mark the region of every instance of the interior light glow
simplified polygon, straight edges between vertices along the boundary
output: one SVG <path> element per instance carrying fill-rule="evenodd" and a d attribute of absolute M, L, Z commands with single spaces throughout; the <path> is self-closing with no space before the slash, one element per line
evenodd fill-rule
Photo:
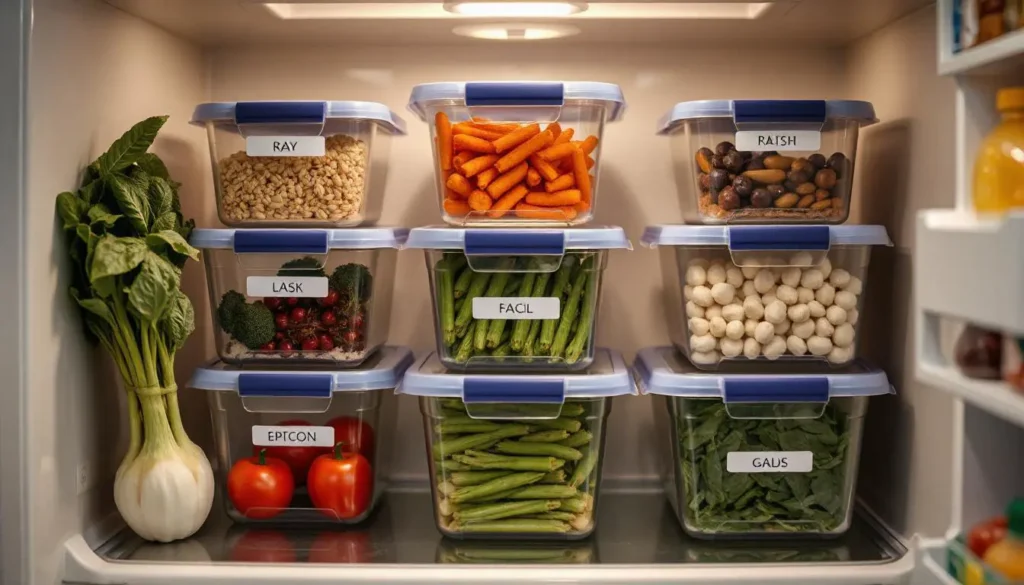
<path fill-rule="evenodd" d="M 581 31 L 576 27 L 565 25 L 528 24 L 513 23 L 509 24 L 474 25 L 455 27 L 453 33 L 460 36 L 489 40 L 506 40 L 510 41 L 523 40 L 545 40 L 565 37 L 577 34 Z"/>
<path fill-rule="evenodd" d="M 539 17 L 564 17 L 586 10 L 587 5 L 564 2 L 496 2 L 468 1 L 467 2 L 447 3 L 443 6 L 447 11 L 466 16 L 475 17 L 509 17 L 513 18 L 520 17 L 534 18 Z"/>
<path fill-rule="evenodd" d="M 278 18 L 288 20 L 355 19 L 392 20 L 459 20 L 502 17 L 513 18 L 562 18 L 586 20 L 603 19 L 630 20 L 701 19 L 748 20 L 760 18 L 773 6 L 784 6 L 787 2 L 598 2 L 589 5 L 583 2 L 499 2 L 463 0 L 458 2 L 309 2 L 263 3 L 264 7 Z"/>

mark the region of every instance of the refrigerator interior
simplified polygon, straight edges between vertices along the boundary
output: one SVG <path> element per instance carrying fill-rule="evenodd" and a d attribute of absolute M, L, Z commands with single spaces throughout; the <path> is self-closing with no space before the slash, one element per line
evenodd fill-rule
<path fill-rule="evenodd" d="M 953 123 L 972 108 L 990 111 L 995 81 L 939 76 L 935 63 L 944 46 L 937 20 L 945 8 L 924 0 L 804 0 L 772 3 L 760 19 L 579 18 L 580 35 L 549 41 L 503 42 L 456 38 L 451 20 L 392 18 L 305 20 L 277 19 L 258 3 L 233 0 L 27 0 L 0 5 L 0 176 L 5 176 L 3 243 L 16 252 L 3 259 L 10 279 L 0 294 L 13 314 L 3 325 L 13 346 L 0 359 L 8 384 L 0 410 L 0 582 L 6 583 L 125 583 L 128 575 L 146 574 L 146 583 L 230 583 L 243 569 L 212 558 L 232 533 L 217 501 L 203 543 L 207 555 L 188 563 L 171 553 L 126 562 L 103 559 L 118 525 L 112 498 L 112 479 L 127 442 L 119 387 L 107 357 L 85 342 L 76 308 L 67 296 L 68 272 L 54 212 L 54 196 L 77 185 L 80 169 L 131 124 L 150 115 L 171 115 L 155 147 L 182 188 L 182 210 L 201 227 L 218 227 L 205 132 L 187 124 L 197 102 L 274 99 L 335 99 L 380 101 L 407 119 L 410 134 L 392 141 L 382 224 L 410 227 L 439 223 L 426 126 L 404 108 L 412 85 L 434 81 L 484 79 L 595 80 L 620 84 L 629 104 L 623 121 L 605 128 L 603 198 L 594 223 L 623 226 L 637 249 L 611 255 L 599 317 L 598 344 L 621 350 L 630 361 L 639 348 L 669 343 L 662 318 L 658 254 L 636 246 L 645 225 L 679 221 L 679 204 L 667 140 L 654 135 L 657 119 L 677 101 L 720 98 L 850 99 L 873 101 L 880 123 L 862 131 L 851 223 L 884 224 L 896 246 L 873 253 L 861 350 L 886 371 L 898 394 L 870 401 L 858 486 L 864 530 L 898 535 L 896 542 L 866 545 L 871 563 L 824 574 L 818 565 L 766 573 L 755 566 L 677 567 L 684 559 L 652 553 L 681 546 L 660 494 L 652 407 L 649 398 L 622 398 L 613 405 L 604 473 L 610 499 L 627 498 L 603 519 L 596 543 L 612 566 L 573 569 L 572 577 L 591 582 L 783 582 L 876 583 L 909 577 L 919 538 L 935 539 L 1000 511 L 1009 496 L 1024 493 L 1024 473 L 1007 473 L 1006 461 L 1020 461 L 1024 430 L 917 380 L 917 338 L 921 324 L 913 300 L 930 282 L 915 281 L 918 211 L 960 206 L 965 162 L 987 125 Z M 248 566 L 247 582 L 416 581 L 413 565 L 432 564 L 446 552 L 415 486 L 428 480 L 418 402 L 402 397 L 392 455 L 392 481 L 401 488 L 370 531 L 402 530 L 407 545 L 382 562 L 397 568 L 383 577 L 370 566 Z M 197 329 L 176 360 L 185 424 L 190 436 L 205 449 L 212 444 L 206 397 L 183 388 L 193 369 L 215 355 L 203 268 L 191 262 L 183 276 L 183 288 L 195 305 Z M 389 342 L 427 351 L 435 343 L 423 257 L 417 250 L 399 253 Z M 470 582 L 550 578 L 541 567 L 527 566 L 519 573 L 430 572 L 429 579 Z M 999 76 L 1001 85 L 1022 81 L 1019 71 Z M 887 573 L 884 562 L 904 563 Z"/>

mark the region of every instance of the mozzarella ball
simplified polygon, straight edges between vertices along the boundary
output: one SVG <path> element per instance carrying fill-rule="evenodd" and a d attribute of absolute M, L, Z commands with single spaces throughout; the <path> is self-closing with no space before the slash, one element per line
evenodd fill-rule
<path fill-rule="evenodd" d="M 834 269 L 829 278 L 829 282 L 833 287 L 842 288 L 848 284 L 851 277 L 848 271 L 841 269 Z"/>
<path fill-rule="evenodd" d="M 762 352 L 768 359 L 773 360 L 777 359 L 787 351 L 786 339 L 780 336 L 775 336 L 769 343 L 763 346 Z"/>
<path fill-rule="evenodd" d="M 788 318 L 780 323 L 774 325 L 774 334 L 783 336 L 789 332 L 792 323 Z"/>
<path fill-rule="evenodd" d="M 688 323 L 691 334 L 700 336 L 708 334 L 710 330 L 710 325 L 707 319 L 701 318 L 691 318 Z"/>
<path fill-rule="evenodd" d="M 739 356 L 743 351 L 744 347 L 744 343 L 737 339 L 726 338 L 721 340 L 720 347 L 723 357 L 732 358 Z"/>
<path fill-rule="evenodd" d="M 828 357 L 829 362 L 836 364 L 840 364 L 848 362 L 853 358 L 853 352 L 852 348 L 833 347 L 833 349 L 829 352 Z"/>
<path fill-rule="evenodd" d="M 722 306 L 714 305 L 706 309 L 704 317 L 710 321 L 711 320 L 716 317 L 722 317 Z"/>
<path fill-rule="evenodd" d="M 720 283 L 714 284 L 711 290 L 712 297 L 715 302 L 722 305 L 727 305 L 733 301 L 735 296 L 735 288 L 731 285 L 721 281 Z"/>
<path fill-rule="evenodd" d="M 709 320 L 710 328 L 710 334 L 717 338 L 724 337 L 727 324 L 725 320 L 720 316 L 716 316 Z"/>
<path fill-rule="evenodd" d="M 815 319 L 826 316 L 826 309 L 823 304 L 816 300 L 813 300 L 807 303 L 809 309 L 810 317 Z"/>
<path fill-rule="evenodd" d="M 755 295 L 746 297 L 743 302 L 743 308 L 745 316 L 750 319 L 760 320 L 764 314 L 764 308 L 759 297 Z"/>
<path fill-rule="evenodd" d="M 705 312 L 704 308 L 691 301 L 686 302 L 686 313 L 689 318 L 699 317 L 703 318 L 705 316 Z"/>
<path fill-rule="evenodd" d="M 760 321 L 756 319 L 747 318 L 744 322 L 744 333 L 746 337 L 751 338 L 755 337 L 756 328 Z"/>
<path fill-rule="evenodd" d="M 699 286 L 695 286 L 693 292 L 693 301 L 703 307 L 709 307 L 715 303 L 711 291 L 711 289 L 703 285 Z"/>
<path fill-rule="evenodd" d="M 790 335 L 786 341 L 788 351 L 792 354 L 798 356 L 804 355 L 807 351 L 807 346 L 805 340 L 795 335 Z"/>
<path fill-rule="evenodd" d="M 851 276 L 849 281 L 843 288 L 843 290 L 853 294 L 858 295 L 862 293 L 863 288 L 863 284 L 861 280 L 855 276 Z"/>
<path fill-rule="evenodd" d="M 780 323 L 787 318 L 787 307 L 782 301 L 776 300 L 767 306 L 766 305 L 764 318 L 773 325 Z"/>
<path fill-rule="evenodd" d="M 706 334 L 704 335 L 691 335 L 690 340 L 690 347 L 691 351 L 703 352 L 707 352 L 715 350 L 718 344 L 718 340 L 710 334 Z"/>
<path fill-rule="evenodd" d="M 815 291 L 811 289 L 804 287 L 800 287 L 797 289 L 798 297 L 798 303 L 807 304 L 815 299 Z"/>
<path fill-rule="evenodd" d="M 836 293 L 834 306 L 842 308 L 845 311 L 856 309 L 857 305 L 857 296 L 850 292 L 845 290 L 842 290 Z"/>
<path fill-rule="evenodd" d="M 832 271 L 832 266 L 830 260 L 826 257 L 823 261 L 817 268 L 822 272 L 823 278 L 828 279 Z"/>
<path fill-rule="evenodd" d="M 802 272 L 800 268 L 796 267 L 790 267 L 783 269 L 781 275 L 781 282 L 791 287 L 796 287 L 800 281 Z"/>
<path fill-rule="evenodd" d="M 761 301 L 762 305 L 766 307 L 776 301 L 777 297 L 774 289 L 768 293 L 761 296 Z"/>
<path fill-rule="evenodd" d="M 809 352 L 815 356 L 827 356 L 834 346 L 829 338 L 828 338 L 815 335 L 808 339 L 806 343 Z"/>
<path fill-rule="evenodd" d="M 732 285 L 733 287 L 738 288 L 742 287 L 745 281 L 742 271 L 738 268 L 734 266 L 729 266 L 726 270 L 726 282 Z"/>
<path fill-rule="evenodd" d="M 695 265 L 691 264 L 687 269 L 685 275 L 686 283 L 691 286 L 697 286 L 704 285 L 707 281 L 705 268 L 699 265 Z"/>
<path fill-rule="evenodd" d="M 825 317 L 815 320 L 815 335 L 822 337 L 830 338 L 834 332 L 834 325 Z"/>
<path fill-rule="evenodd" d="M 850 347 L 853 345 L 855 333 L 853 326 L 848 323 L 843 323 L 835 328 L 835 330 L 832 336 L 832 341 L 835 346 L 846 348 Z"/>
<path fill-rule="evenodd" d="M 722 310 L 722 316 L 727 322 L 734 321 L 742 321 L 746 318 L 744 306 L 739 303 L 734 302 L 723 307 Z"/>
<path fill-rule="evenodd" d="M 750 359 L 756 359 L 761 353 L 761 345 L 754 338 L 748 338 L 744 340 L 743 351 L 744 356 Z"/>
<path fill-rule="evenodd" d="M 776 291 L 776 298 L 787 305 L 793 305 L 797 303 L 799 296 L 795 287 L 783 284 L 778 287 Z"/>
<path fill-rule="evenodd" d="M 791 329 L 791 334 L 804 340 L 808 339 L 815 334 L 816 326 L 814 320 L 809 319 L 799 323 L 794 323 Z"/>
<path fill-rule="evenodd" d="M 740 268 L 744 278 L 751 280 L 755 278 L 760 269 L 758 266 L 744 266 Z"/>
<path fill-rule="evenodd" d="M 755 329 L 754 339 L 762 344 L 768 343 L 774 338 L 775 334 L 774 325 L 766 321 L 761 321 Z"/>
<path fill-rule="evenodd" d="M 809 307 L 805 304 L 797 304 L 788 308 L 787 315 L 790 320 L 795 323 L 800 323 L 806 321 L 810 318 L 810 314 Z"/>
<path fill-rule="evenodd" d="M 708 269 L 706 273 L 707 282 L 709 285 L 713 285 L 726 282 L 726 271 L 724 266 L 720 263 L 713 263 Z"/>
<path fill-rule="evenodd" d="M 692 300 L 693 296 L 693 286 L 689 285 L 685 285 L 683 291 L 684 289 L 684 298 L 688 301 Z"/>
<path fill-rule="evenodd" d="M 820 289 L 824 282 L 824 278 L 822 275 L 821 271 L 816 268 L 812 268 L 804 271 L 801 277 L 800 284 L 804 287 L 814 290 Z"/>
<path fill-rule="evenodd" d="M 738 320 L 736 320 L 727 322 L 725 333 L 725 337 L 734 340 L 742 339 L 745 331 L 743 322 Z M 724 354 L 724 347 L 723 352 Z"/>
<path fill-rule="evenodd" d="M 689 356 L 692 362 L 696 364 L 717 364 L 720 360 L 720 354 L 716 351 L 710 351 L 708 352 L 691 352 Z"/>
<path fill-rule="evenodd" d="M 859 312 L 856 308 L 851 310 L 847 311 L 847 322 L 852 325 L 856 325 L 859 318 Z"/>
<path fill-rule="evenodd" d="M 815 292 L 815 300 L 825 307 L 827 307 L 833 304 L 836 291 L 834 287 L 830 284 L 822 284 L 824 285 Z"/>
<path fill-rule="evenodd" d="M 812 266 L 814 259 L 811 253 L 806 251 L 802 252 L 799 252 L 790 257 L 789 265 L 796 267 L 805 267 Z"/>
<path fill-rule="evenodd" d="M 760 269 L 754 279 L 755 288 L 759 294 L 767 294 L 775 285 L 775 275 L 770 269 Z"/>
<path fill-rule="evenodd" d="M 759 295 L 754 284 L 753 280 L 745 280 L 742 285 L 742 291 L 745 298 L 750 297 L 759 297 Z"/>

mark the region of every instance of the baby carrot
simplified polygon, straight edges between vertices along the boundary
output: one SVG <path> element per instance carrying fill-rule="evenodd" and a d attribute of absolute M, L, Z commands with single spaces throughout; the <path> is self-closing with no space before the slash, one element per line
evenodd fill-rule
<path fill-rule="evenodd" d="M 575 186 L 575 179 L 573 173 L 567 173 L 560 176 L 555 180 L 553 181 L 546 182 L 545 187 L 545 191 L 551 193 L 564 190 L 569 189 Z"/>
<path fill-rule="evenodd" d="M 455 148 L 462 150 L 467 150 L 480 153 L 490 154 L 495 152 L 492 142 L 465 134 L 459 134 L 452 137 L 452 142 Z"/>
<path fill-rule="evenodd" d="M 576 218 L 576 211 L 571 207 L 540 207 L 524 203 L 520 203 L 515 207 L 517 216 L 527 219 L 570 220 Z"/>
<path fill-rule="evenodd" d="M 471 122 L 472 125 L 478 128 L 500 133 L 505 134 L 519 129 L 521 126 L 515 123 L 495 123 L 479 117 L 474 117 Z"/>
<path fill-rule="evenodd" d="M 561 144 L 570 142 L 574 134 L 574 129 L 570 128 L 565 130 L 559 135 L 554 144 Z"/>
<path fill-rule="evenodd" d="M 446 185 L 449 189 L 463 197 L 468 197 L 473 190 L 468 180 L 460 174 L 454 173 L 447 180 Z"/>
<path fill-rule="evenodd" d="M 553 142 L 553 136 L 546 131 L 536 135 L 524 142 L 495 162 L 495 167 L 501 172 L 505 172 L 515 167 L 526 160 L 529 156 L 542 150 Z"/>
<path fill-rule="evenodd" d="M 530 139 L 540 133 L 540 128 L 539 124 L 529 124 L 507 134 L 493 141 L 494 152 L 502 153 L 509 150 Z"/>
<path fill-rule="evenodd" d="M 590 204 L 592 196 L 592 190 L 589 172 L 586 166 L 585 158 L 586 156 L 582 149 L 576 148 L 573 153 L 573 161 L 572 170 L 575 176 L 576 184 L 582 196 L 582 200 Z"/>
<path fill-rule="evenodd" d="M 454 199 L 446 198 L 443 204 L 445 212 L 451 216 L 462 216 L 467 215 L 470 211 L 470 207 L 466 201 Z"/>
<path fill-rule="evenodd" d="M 529 191 L 524 185 L 519 184 L 500 197 L 494 204 L 488 214 L 492 218 L 500 218 L 508 211 L 512 209 L 526 196 Z"/>
<path fill-rule="evenodd" d="M 540 184 L 542 180 L 541 176 L 537 170 L 533 168 L 529 168 L 527 175 L 526 182 L 529 187 L 534 187 Z"/>
<path fill-rule="evenodd" d="M 586 155 L 586 165 L 587 169 L 589 169 L 593 167 L 596 163 L 594 159 L 588 155 L 587 157 Z"/>
<path fill-rule="evenodd" d="M 581 201 L 573 206 L 578 215 L 582 215 L 588 213 L 590 210 L 590 204 L 583 201 Z"/>
<path fill-rule="evenodd" d="M 587 155 L 591 154 L 597 146 L 598 140 L 596 136 L 590 135 L 583 141 L 579 145 L 581 149 Z"/>
<path fill-rule="evenodd" d="M 502 136 L 502 132 L 495 131 L 478 127 L 466 122 L 454 124 L 452 128 L 454 134 L 465 134 L 486 140 L 492 141 Z"/>
<path fill-rule="evenodd" d="M 554 138 L 557 139 L 561 133 L 561 125 L 557 122 L 553 122 L 544 130 L 551 132 Z"/>
<path fill-rule="evenodd" d="M 571 155 L 576 148 L 572 143 L 563 143 L 554 145 L 539 152 L 538 155 L 540 159 L 550 162 L 555 161 Z"/>
<path fill-rule="evenodd" d="M 491 182 L 499 176 L 497 169 L 492 166 L 483 171 L 476 176 L 478 189 L 486 189 Z"/>
<path fill-rule="evenodd" d="M 486 190 L 495 200 L 525 178 L 529 168 L 527 163 L 523 162 L 518 166 L 511 170 L 503 174 L 490 183 Z"/>
<path fill-rule="evenodd" d="M 493 166 L 498 157 L 497 155 L 491 154 L 488 155 L 478 156 L 463 164 L 461 169 L 463 174 L 467 177 L 472 177 Z"/>
<path fill-rule="evenodd" d="M 435 124 L 437 133 L 439 154 L 440 154 L 440 166 L 443 171 L 452 170 L 453 146 L 452 128 L 448 116 L 443 112 L 438 112 L 435 117 Z"/>
<path fill-rule="evenodd" d="M 460 170 L 463 164 L 474 158 L 476 154 L 470 151 L 462 151 L 452 157 L 452 164 L 455 170 Z"/>
<path fill-rule="evenodd" d="M 475 211 L 488 211 L 492 206 L 492 200 L 490 196 L 483 191 L 478 190 L 474 190 L 470 195 L 468 199 L 468 204 L 471 209 Z"/>
<path fill-rule="evenodd" d="M 576 189 L 572 189 L 549 193 L 532 192 L 527 195 L 525 200 L 527 204 L 546 207 L 553 207 L 570 206 L 574 205 L 582 200 L 580 191 Z"/>
<path fill-rule="evenodd" d="M 550 163 L 541 159 L 536 155 L 529 156 L 529 161 L 532 166 L 537 169 L 543 178 L 548 181 L 554 181 L 559 175 L 558 170 Z"/>

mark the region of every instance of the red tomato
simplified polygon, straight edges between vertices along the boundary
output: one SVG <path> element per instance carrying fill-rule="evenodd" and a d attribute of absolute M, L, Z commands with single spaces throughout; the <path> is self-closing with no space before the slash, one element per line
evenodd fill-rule
<path fill-rule="evenodd" d="M 363 531 L 327 531 L 317 535 L 309 550 L 308 561 L 314 563 L 320 562 L 327 563 L 369 563 L 372 559 L 372 543 L 367 533 Z"/>
<path fill-rule="evenodd" d="M 308 470 L 314 459 L 323 452 L 322 448 L 310 447 L 279 446 L 275 447 L 263 447 L 253 446 L 253 455 L 257 457 L 261 449 L 265 449 L 267 456 L 282 460 L 287 464 L 297 485 L 301 485 L 305 480 Z M 308 422 L 301 420 L 287 420 L 279 423 L 275 426 L 310 426 Z"/>
<path fill-rule="evenodd" d="M 313 462 L 307 480 L 307 485 L 309 496 L 314 506 L 327 516 L 343 520 L 353 519 L 361 516 L 368 508 L 373 498 L 373 472 L 367 459 L 359 453 L 343 452 L 344 444 L 339 442 L 335 447 L 333 453 L 322 455 Z"/>
<path fill-rule="evenodd" d="M 279 532 L 272 530 L 247 530 L 231 548 L 230 559 L 235 562 L 290 563 L 298 562 L 295 551 L 290 540 Z"/>
<path fill-rule="evenodd" d="M 989 547 L 1005 538 L 1007 534 L 1007 519 L 1004 517 L 997 517 L 988 520 L 975 526 L 969 533 L 967 539 L 967 544 L 970 550 L 979 558 L 983 557 Z"/>
<path fill-rule="evenodd" d="M 369 461 L 373 461 L 375 444 L 373 428 L 367 423 L 356 417 L 340 416 L 329 421 L 326 425 L 334 428 L 334 443 L 345 443 L 347 451 L 355 451 L 367 458 Z"/>
<path fill-rule="evenodd" d="M 288 465 L 282 460 L 266 456 L 265 451 L 261 451 L 260 455 L 235 462 L 228 475 L 227 482 L 228 497 L 236 509 L 245 516 L 252 519 L 265 519 L 273 517 L 289 506 L 294 490 L 294 481 Z"/>

